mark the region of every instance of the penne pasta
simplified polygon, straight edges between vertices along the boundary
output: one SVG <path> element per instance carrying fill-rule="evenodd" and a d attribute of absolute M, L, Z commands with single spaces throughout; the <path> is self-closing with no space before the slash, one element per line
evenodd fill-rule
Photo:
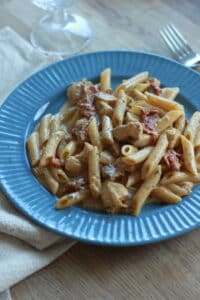
<path fill-rule="evenodd" d="M 186 120 L 185 119 L 185 114 L 183 114 L 175 121 L 174 126 L 177 130 L 179 130 L 180 133 L 182 133 L 185 127 Z"/>
<path fill-rule="evenodd" d="M 139 188 L 136 192 L 132 200 L 133 212 L 133 213 L 136 217 L 140 212 L 142 207 L 154 188 L 155 188 L 159 181 L 161 176 L 161 166 L 157 166 L 149 177 L 145 179 Z"/>
<path fill-rule="evenodd" d="M 94 117 L 90 123 L 89 122 L 88 129 L 88 134 L 90 141 L 93 146 L 97 146 L 99 149 L 101 145 L 100 139 L 100 136 L 98 127 L 97 122 L 95 118 Z"/>
<path fill-rule="evenodd" d="M 74 127 L 76 123 L 79 118 L 79 110 L 76 109 L 70 119 L 67 123 L 67 128 L 69 131 L 70 133 L 71 131 Z"/>
<path fill-rule="evenodd" d="M 175 99 L 179 92 L 179 88 L 177 87 L 173 88 L 163 88 L 162 91 L 162 97 L 166 98 L 170 100 L 174 100 Z"/>
<path fill-rule="evenodd" d="M 102 121 L 102 134 L 101 139 L 102 137 L 102 142 L 109 145 L 114 143 L 112 132 L 112 124 L 111 120 L 109 116 L 103 116 Z"/>
<path fill-rule="evenodd" d="M 31 134 L 31 135 L 28 139 L 27 143 L 27 147 L 30 161 L 32 167 L 34 167 L 38 165 L 40 160 L 40 156 L 39 139 L 39 135 L 37 131 L 36 131 Z"/>
<path fill-rule="evenodd" d="M 68 107 L 66 112 L 65 110 L 61 115 L 61 119 L 62 123 L 67 123 L 73 116 L 77 109 L 76 106 L 71 106 L 73 107 Z"/>
<path fill-rule="evenodd" d="M 143 111 L 143 106 L 142 106 L 138 104 L 139 105 L 133 105 L 130 110 L 131 113 L 137 116 L 140 116 L 141 114 L 142 109 Z"/>
<path fill-rule="evenodd" d="M 101 184 L 100 171 L 99 156 L 99 152 L 97 147 L 95 145 L 90 151 L 88 157 L 88 168 L 89 184 L 90 190 L 92 194 L 93 197 L 96 198 L 100 195 L 101 191 Z"/>
<path fill-rule="evenodd" d="M 167 185 L 166 187 L 175 194 L 181 197 L 185 196 L 191 193 L 192 192 L 191 187 L 192 186 L 186 185 L 184 186 L 183 184 L 182 186 L 174 183 Z"/>
<path fill-rule="evenodd" d="M 105 69 L 105 70 L 101 72 L 100 77 L 100 87 L 102 91 L 106 91 L 110 89 L 111 87 L 111 70 L 112 69 L 109 68 Z"/>
<path fill-rule="evenodd" d="M 95 99 L 101 101 L 102 101 L 112 106 L 113 104 L 114 106 L 117 100 L 117 98 L 113 95 L 103 92 L 99 92 L 95 94 Z"/>
<path fill-rule="evenodd" d="M 107 103 L 103 101 L 97 101 L 96 103 L 96 107 L 99 114 L 102 115 L 106 115 L 111 117 L 113 113 L 113 109 L 112 106 Z"/>
<path fill-rule="evenodd" d="M 197 169 L 196 164 L 194 151 L 193 144 L 186 138 L 182 135 L 181 137 L 181 141 L 183 153 L 183 160 L 185 168 L 188 171 L 194 175 L 197 175 Z"/>
<path fill-rule="evenodd" d="M 196 183 L 200 182 L 200 174 L 196 175 L 194 175 L 188 172 L 183 172 L 175 171 L 173 172 L 169 172 L 164 175 L 160 182 L 160 184 L 165 185 L 173 183 L 180 183 L 189 181 L 190 182 Z"/>
<path fill-rule="evenodd" d="M 134 89 L 130 91 L 129 94 L 130 96 L 134 98 L 134 99 L 139 101 L 142 100 L 140 101 L 145 101 L 147 100 L 147 96 L 140 91 L 136 89 Z"/>
<path fill-rule="evenodd" d="M 69 182 L 69 179 L 65 172 L 64 173 L 63 169 L 54 167 L 52 166 L 51 165 L 49 169 L 50 171 L 50 172 L 54 178 L 55 178 L 57 182 L 61 183 L 65 183 Z"/>
<path fill-rule="evenodd" d="M 127 145 L 122 146 L 121 149 L 121 153 L 123 156 L 127 156 L 131 155 L 136 152 L 138 151 L 138 149 L 132 145 L 127 144 Z"/>
<path fill-rule="evenodd" d="M 116 104 L 114 108 L 112 119 L 113 125 L 115 127 L 119 125 L 122 125 L 126 108 L 127 102 L 127 97 L 124 91 L 122 90 L 119 91 L 119 96 L 117 100 Z"/>
<path fill-rule="evenodd" d="M 142 162 L 147 159 L 147 158 L 150 154 L 153 149 L 153 147 L 151 146 L 147 146 L 149 147 L 146 147 L 141 150 L 140 150 L 137 152 L 128 156 L 123 157 L 122 160 L 126 163 L 132 165 L 130 164 L 134 165 Z"/>
<path fill-rule="evenodd" d="M 56 194 L 58 190 L 59 186 L 59 184 L 56 180 L 52 175 L 50 171 L 46 168 L 36 167 L 37 168 L 33 168 L 33 172 L 35 175 L 47 189 L 49 189 L 52 194 Z"/>
<path fill-rule="evenodd" d="M 173 101 L 167 99 L 160 96 L 158 96 L 148 92 L 145 92 L 146 97 L 147 95 L 147 99 L 146 101 L 150 104 L 158 107 L 162 109 L 167 111 L 174 110 L 179 110 L 183 111 L 183 106 Z"/>
<path fill-rule="evenodd" d="M 50 114 L 45 115 L 43 118 L 42 118 L 38 129 L 39 135 L 39 144 L 41 148 L 45 143 L 46 143 L 49 138 L 50 132 L 50 125 L 52 117 L 52 115 Z"/>
<path fill-rule="evenodd" d="M 140 148 L 142 148 L 148 146 L 152 143 L 152 136 L 148 134 L 143 133 L 134 143 L 134 146 Z"/>
<path fill-rule="evenodd" d="M 141 176 L 139 172 L 135 172 L 135 173 L 129 175 L 127 180 L 126 187 L 129 188 L 137 184 L 141 181 Z"/>
<path fill-rule="evenodd" d="M 133 89 L 138 83 L 141 83 L 145 81 L 148 77 L 148 72 L 144 72 L 137 74 L 137 75 L 130 78 L 126 80 L 124 80 L 122 84 L 118 86 L 116 90 L 115 89 L 115 94 L 117 94 L 121 89 L 126 90 L 130 89 L 129 88 Z"/>
<path fill-rule="evenodd" d="M 139 83 L 135 85 L 135 89 L 141 92 L 145 92 L 143 91 L 147 90 L 150 85 L 150 83 Z"/>
<path fill-rule="evenodd" d="M 50 130 L 51 134 L 60 130 L 60 116 L 61 115 L 57 114 L 51 118 L 50 126 Z"/>
<path fill-rule="evenodd" d="M 63 138 L 60 142 L 56 150 L 56 155 L 59 159 L 63 160 L 64 159 L 63 154 L 63 152 L 67 144 L 66 140 Z"/>
<path fill-rule="evenodd" d="M 142 177 L 143 179 L 148 177 L 153 171 L 159 163 L 164 155 L 168 146 L 168 142 L 166 134 L 164 132 L 159 138 L 155 146 L 152 150 L 146 161 L 144 163 L 142 167 Z"/>
<path fill-rule="evenodd" d="M 169 204 L 173 204 L 177 203 L 181 201 L 181 197 L 174 193 L 172 191 L 165 187 L 157 187 L 152 190 L 151 195 L 152 196 L 159 199 L 162 202 Z"/>
<path fill-rule="evenodd" d="M 56 209 L 61 209 L 69 207 L 73 205 L 79 204 L 81 202 L 85 199 L 90 195 L 88 190 L 87 190 L 80 191 L 65 195 L 58 199 L 55 206 Z"/>
<path fill-rule="evenodd" d="M 193 186 L 194 188 L 194 183 L 192 182 L 187 181 L 185 182 L 181 182 L 180 181 L 179 186 L 183 187 L 189 191 L 192 191 Z"/>
<path fill-rule="evenodd" d="M 77 142 L 78 141 L 72 140 L 71 141 L 67 143 L 65 147 L 64 146 L 62 152 L 61 150 L 60 158 L 64 160 L 67 157 L 71 155 L 74 155 L 77 149 Z"/>
<path fill-rule="evenodd" d="M 170 149 L 172 149 L 178 146 L 180 139 L 181 134 L 179 130 L 175 128 L 170 129 L 166 130 L 167 137 L 168 139 L 168 144 L 169 142 L 168 147 Z"/>
<path fill-rule="evenodd" d="M 49 162 L 50 158 L 51 158 L 55 156 L 57 147 L 64 135 L 64 132 L 62 131 L 58 131 L 56 132 L 51 134 L 48 141 L 47 142 L 43 149 L 43 153 L 40 162 L 40 166 L 43 167 L 47 166 Z"/>
<path fill-rule="evenodd" d="M 192 116 L 187 125 L 184 131 L 184 135 L 187 139 L 193 143 L 195 137 L 197 133 L 197 129 L 199 128 L 200 124 L 200 112 L 195 112 Z"/>
<path fill-rule="evenodd" d="M 156 129 L 158 133 L 160 133 L 164 131 L 166 129 L 172 126 L 175 121 L 182 115 L 182 111 L 178 110 L 180 111 L 174 110 L 172 110 L 167 113 L 158 121 Z"/>
<path fill-rule="evenodd" d="M 138 116 L 133 114 L 129 112 L 127 112 L 125 118 L 125 123 L 127 123 L 139 121 L 139 117 Z"/>

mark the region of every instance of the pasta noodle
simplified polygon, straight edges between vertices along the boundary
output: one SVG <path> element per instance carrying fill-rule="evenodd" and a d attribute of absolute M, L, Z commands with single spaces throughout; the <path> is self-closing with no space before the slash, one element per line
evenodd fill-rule
<path fill-rule="evenodd" d="M 190 172 L 194 175 L 198 175 L 197 170 L 195 158 L 194 149 L 192 143 L 187 139 L 183 136 L 181 136 L 181 141 L 183 153 L 183 158 L 185 169 Z"/>
<path fill-rule="evenodd" d="M 166 151 L 168 144 L 168 142 L 166 134 L 165 133 L 160 136 L 156 145 L 152 150 L 148 158 L 144 163 L 142 167 L 142 177 L 143 179 L 149 176 L 153 171 L 159 163 Z"/>
<path fill-rule="evenodd" d="M 177 203 L 181 201 L 181 197 L 174 193 L 169 189 L 165 187 L 158 187 L 154 188 L 151 194 L 153 197 L 157 198 L 162 202 L 166 203 L 171 204 Z"/>
<path fill-rule="evenodd" d="M 102 91 L 106 91 L 110 89 L 111 87 L 111 70 L 112 69 L 109 68 L 105 69 L 102 73 L 101 71 L 100 80 L 100 86 Z"/>
<path fill-rule="evenodd" d="M 124 91 L 122 90 L 119 91 L 119 96 L 114 109 L 112 119 L 113 125 L 116 126 L 121 125 L 123 122 L 123 120 L 126 108 L 127 102 L 127 97 Z"/>
<path fill-rule="evenodd" d="M 30 162 L 32 167 L 34 167 L 38 164 L 40 160 L 40 156 L 39 141 L 39 135 L 37 131 L 32 133 L 27 142 L 27 150 L 28 148 Z"/>
<path fill-rule="evenodd" d="M 40 147 L 44 145 L 42 144 L 45 144 L 49 137 L 50 133 L 50 125 L 52 117 L 52 115 L 50 114 L 48 114 L 44 116 L 41 121 L 38 129 L 39 133 L 39 143 Z"/>
<path fill-rule="evenodd" d="M 88 129 L 88 135 L 90 139 L 92 145 L 97 146 L 99 149 L 100 147 L 100 136 L 96 120 L 94 117 L 90 123 L 89 122 Z"/>
<path fill-rule="evenodd" d="M 90 151 L 89 153 L 88 160 L 88 165 L 89 183 L 90 189 L 93 196 L 93 197 L 97 197 L 100 195 L 101 191 L 101 184 L 100 171 L 99 158 L 99 154 L 98 149 L 95 145 Z"/>
<path fill-rule="evenodd" d="M 112 132 L 112 123 L 110 118 L 108 117 L 110 116 L 103 116 L 102 121 L 102 142 L 106 144 L 113 144 L 114 142 Z"/>
<path fill-rule="evenodd" d="M 64 135 L 64 132 L 62 131 L 58 131 L 56 132 L 51 134 L 43 150 L 43 154 L 40 160 L 40 166 L 43 167 L 47 166 L 48 164 L 49 159 L 55 156 L 57 147 L 59 143 Z"/>
<path fill-rule="evenodd" d="M 158 183 L 160 179 L 161 173 L 161 166 L 157 166 L 153 172 L 141 185 L 134 196 L 132 202 L 134 207 L 133 212 L 134 215 L 138 215 L 139 214 L 141 209 L 148 197 L 151 193 L 152 191 Z"/>
<path fill-rule="evenodd" d="M 183 106 L 173 101 L 171 101 L 167 99 L 160 96 L 158 96 L 148 92 L 145 92 L 145 94 L 147 97 L 147 102 L 152 105 L 157 106 L 162 109 L 167 111 L 174 110 L 183 110 Z"/>
<path fill-rule="evenodd" d="M 192 142 L 193 142 L 195 137 L 197 133 L 197 129 L 199 128 L 200 124 L 200 112 L 195 112 L 188 123 L 184 131 L 184 136 L 189 140 Z"/>

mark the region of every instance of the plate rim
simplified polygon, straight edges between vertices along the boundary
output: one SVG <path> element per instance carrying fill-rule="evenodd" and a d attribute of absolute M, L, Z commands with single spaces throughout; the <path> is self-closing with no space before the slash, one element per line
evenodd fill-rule
<path fill-rule="evenodd" d="M 19 211 L 32 220 L 43 227 L 61 235 L 74 239 L 85 242 L 98 245 L 115 246 L 133 246 L 149 244 L 166 240 L 176 237 L 193 230 L 200 226 L 200 222 L 197 222 L 193 225 L 186 228 L 183 227 L 179 232 L 175 231 L 171 234 L 167 233 L 167 235 L 161 235 L 150 239 L 150 240 L 128 241 L 124 242 L 118 241 L 96 240 L 89 239 L 88 237 L 75 236 L 74 233 L 65 233 L 60 231 L 60 230 L 48 223 L 43 222 L 30 213 L 22 206 L 18 203 L 12 195 L 10 195 L 7 189 L 2 182 L 2 179 L 0 175 L 0 185 L 1 189 L 6 196 L 9 200 Z M 184 69 L 188 70 L 194 74 L 198 76 L 200 75 L 197 71 L 193 70 L 170 58 L 156 54 L 144 51 L 115 50 L 107 50 L 103 51 L 97 51 L 85 53 L 73 56 L 53 63 L 34 72 L 17 85 L 12 91 L 6 98 L 0 108 L 0 118 L 1 116 L 1 112 L 8 99 L 28 80 L 32 77 L 44 71 L 48 71 L 48 69 L 52 68 L 56 65 L 59 65 L 66 61 L 70 61 L 82 56 L 86 57 L 91 55 L 119 53 L 138 54 L 145 55 L 162 59 L 171 63 L 175 64 Z"/>

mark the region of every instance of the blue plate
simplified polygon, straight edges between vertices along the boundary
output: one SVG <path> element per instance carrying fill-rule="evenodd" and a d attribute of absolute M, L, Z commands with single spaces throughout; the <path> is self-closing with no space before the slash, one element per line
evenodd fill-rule
<path fill-rule="evenodd" d="M 72 82 L 86 78 L 97 81 L 101 71 L 107 67 L 111 67 L 112 71 L 113 85 L 117 85 L 123 79 L 146 70 L 150 71 L 150 76 L 159 78 L 165 86 L 180 86 L 181 93 L 177 100 L 184 105 L 188 116 L 200 108 L 199 96 L 200 86 L 200 76 L 195 72 L 169 59 L 152 54 L 126 51 L 110 51 L 85 54 L 61 61 L 52 65 L 33 75 L 25 81 L 7 98 L 0 111 L 0 175 L 1 187 L 12 203 L 27 216 L 41 225 L 53 231 L 66 236 L 84 241 L 98 244 L 122 246 L 144 244 L 164 240 L 181 234 L 200 226 L 200 187 L 194 188 L 193 193 L 183 199 L 179 205 L 146 205 L 139 217 L 123 215 L 109 215 L 85 210 L 78 207 L 73 207 L 59 211 L 55 211 L 54 206 L 56 199 L 37 180 L 32 174 L 28 160 L 25 145 L 27 138 L 42 116 L 48 112 L 56 113 L 65 100 L 66 87 Z"/>

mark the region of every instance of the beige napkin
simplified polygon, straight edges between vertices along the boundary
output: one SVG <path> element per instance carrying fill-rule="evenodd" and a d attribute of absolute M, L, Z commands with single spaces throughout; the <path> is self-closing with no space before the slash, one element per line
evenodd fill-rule
<path fill-rule="evenodd" d="M 24 278 L 48 264 L 72 246 L 75 242 L 61 237 L 38 226 L 25 217 L 15 209 L 0 191 L 0 300 L 11 299 L 9 291 L 7 289 Z M 8 94 L 22 81 L 32 73 L 46 65 L 60 58 L 56 57 L 47 57 L 32 48 L 33 47 L 10 28 L 7 27 L 0 30 L 0 104 L 2 104 Z"/>

